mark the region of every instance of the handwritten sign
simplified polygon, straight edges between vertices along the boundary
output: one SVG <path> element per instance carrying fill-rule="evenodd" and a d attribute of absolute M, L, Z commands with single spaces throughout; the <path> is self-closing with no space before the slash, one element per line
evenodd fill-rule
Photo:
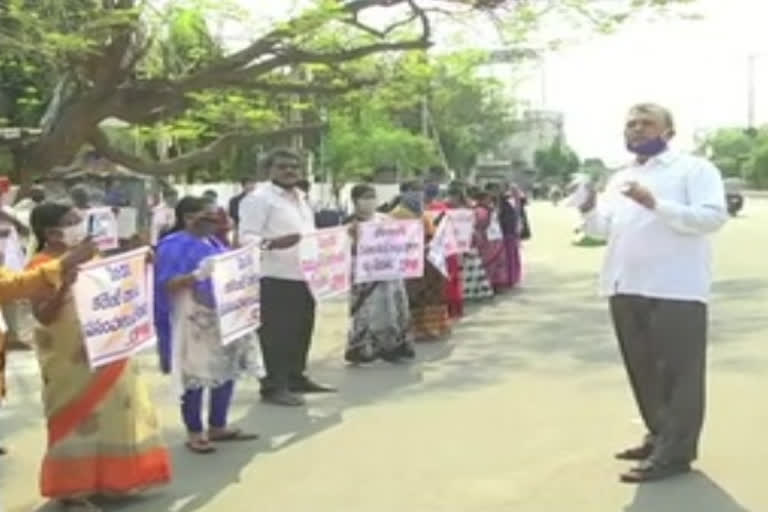
<path fill-rule="evenodd" d="M 147 347 L 154 345 L 156 340 L 153 318 L 152 289 L 153 277 L 152 268 L 147 264 L 148 248 L 143 248 L 106 259 L 94 261 L 82 266 L 73 292 L 90 365 L 92 369 L 129 357 Z"/>
<path fill-rule="evenodd" d="M 94 242 L 100 251 L 106 251 L 118 248 L 119 244 L 118 235 L 118 224 L 117 219 L 113 211 L 110 207 L 91 208 L 86 212 L 87 224 Z"/>
<path fill-rule="evenodd" d="M 316 299 L 321 300 L 345 293 L 350 289 L 350 277 L 351 259 L 349 238 L 346 227 L 336 227 L 319 230 L 313 233 L 303 235 L 299 248 L 301 268 L 312 292 Z"/>
<path fill-rule="evenodd" d="M 454 239 L 456 244 L 456 249 L 458 253 L 463 253 L 468 252 L 471 248 L 475 223 L 475 215 L 473 210 L 461 208 L 463 209 L 454 209 L 447 212 L 448 218 L 453 228 Z"/>
<path fill-rule="evenodd" d="M 170 229 L 173 225 L 175 221 L 175 213 L 173 209 L 165 206 L 158 206 L 153 208 L 151 214 L 151 222 L 150 241 L 152 245 L 156 245 L 160 237 L 164 231 Z"/>
<path fill-rule="evenodd" d="M 1 223 L 0 228 L 0 253 L 2 256 L 2 261 L 0 261 L 0 265 L 7 267 L 9 269 L 17 272 L 23 270 L 26 262 L 26 257 L 20 240 L 17 232 L 15 228 L 9 224 Z"/>
<path fill-rule="evenodd" d="M 445 219 L 439 225 L 435 235 L 430 242 L 427 255 L 429 262 L 444 276 L 448 277 L 448 273 L 446 257 L 456 253 L 457 246 L 454 237 L 453 229 L 449 219 Z"/>
<path fill-rule="evenodd" d="M 437 225 L 437 231 L 430 245 L 441 244 L 441 251 L 446 257 L 460 253 L 459 248 L 455 235 L 455 230 L 451 218 L 446 211 L 442 216 L 435 220 L 440 222 Z M 438 243 L 434 241 L 438 239 Z"/>
<path fill-rule="evenodd" d="M 503 233 L 501 229 L 500 223 L 496 215 L 496 211 L 491 211 L 491 217 L 490 222 L 486 230 L 486 234 L 489 241 L 497 241 L 503 239 Z"/>
<path fill-rule="evenodd" d="M 121 239 L 129 239 L 138 233 L 138 209 L 131 207 L 120 207 L 117 216 L 117 221 L 118 237 Z"/>
<path fill-rule="evenodd" d="M 257 244 L 252 244 L 241 249 L 229 252 L 213 257 L 212 283 L 218 317 L 219 328 L 223 344 L 226 345 L 255 330 L 260 324 L 260 251 Z"/>
<path fill-rule="evenodd" d="M 385 220 L 387 221 L 365 222 L 358 225 L 358 238 L 355 269 L 355 283 L 361 283 L 416 278 L 422 277 L 424 272 L 424 226 L 421 220 Z"/>

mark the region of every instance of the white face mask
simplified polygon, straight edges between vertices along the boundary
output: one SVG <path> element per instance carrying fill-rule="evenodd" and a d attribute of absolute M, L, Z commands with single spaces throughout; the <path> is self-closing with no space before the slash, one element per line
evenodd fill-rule
<path fill-rule="evenodd" d="M 87 232 L 85 222 L 80 222 L 78 224 L 61 229 L 62 237 L 62 241 L 66 246 L 71 247 L 77 246 L 80 243 L 86 238 Z"/>
<path fill-rule="evenodd" d="M 369 215 L 375 212 L 377 205 L 377 199 L 374 198 L 358 199 L 356 205 L 358 212 L 364 215 Z"/>

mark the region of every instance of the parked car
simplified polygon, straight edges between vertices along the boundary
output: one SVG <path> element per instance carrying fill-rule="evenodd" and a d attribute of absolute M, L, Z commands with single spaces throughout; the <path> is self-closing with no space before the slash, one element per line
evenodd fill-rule
<path fill-rule="evenodd" d="M 729 178 L 724 181 L 726 193 L 726 198 L 727 210 L 731 216 L 735 216 L 743 209 L 745 200 L 743 195 L 744 185 L 745 185 L 743 180 L 739 178 Z"/>

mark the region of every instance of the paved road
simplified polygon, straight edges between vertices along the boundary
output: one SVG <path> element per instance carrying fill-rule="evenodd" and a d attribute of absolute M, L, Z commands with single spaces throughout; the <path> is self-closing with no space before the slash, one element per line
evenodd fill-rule
<path fill-rule="evenodd" d="M 625 467 L 610 458 L 614 450 L 638 439 L 642 433 L 617 355 L 603 305 L 593 294 L 600 249 L 578 249 L 568 245 L 573 220 L 569 212 L 538 204 L 532 212 L 536 239 L 525 248 L 529 268 L 523 290 L 470 313 L 449 342 L 422 346 L 418 363 L 408 366 L 349 369 L 339 361 L 345 326 L 343 308 L 336 303 L 323 309 L 312 367 L 316 376 L 341 387 L 339 396 L 314 398 L 307 409 L 281 409 L 258 404 L 253 382 L 240 386 L 234 417 L 242 426 L 262 432 L 266 440 L 250 445 L 231 446 L 206 459 L 186 453 L 180 446 L 183 435 L 176 412 L 159 377 L 153 379 L 176 464 L 176 481 L 165 491 L 110 509 L 125 512 L 260 511 L 301 512 L 735 512 L 768 510 L 768 490 L 764 479 L 768 445 L 763 441 L 768 419 L 765 333 L 768 326 L 767 203 L 753 203 L 743 217 L 732 221 L 717 240 L 717 281 L 713 309 L 709 411 L 699 472 L 666 483 L 635 487 L 618 484 L 617 473 Z M 13 453 L 2 461 L 0 488 L 7 511 L 37 510 L 36 473 L 44 441 L 34 364 L 13 353 L 12 401 L 0 412 L 3 440 Z"/>

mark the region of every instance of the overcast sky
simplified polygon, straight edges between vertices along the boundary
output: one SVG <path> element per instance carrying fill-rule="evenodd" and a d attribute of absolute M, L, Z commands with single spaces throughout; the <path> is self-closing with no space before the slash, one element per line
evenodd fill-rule
<path fill-rule="evenodd" d="M 768 0 L 701 0 L 695 10 L 705 18 L 697 21 L 666 21 L 622 28 L 616 35 L 592 38 L 589 42 L 565 49 L 549 57 L 546 66 L 548 108 L 563 110 L 566 116 L 566 128 L 569 141 L 582 156 L 600 156 L 614 162 L 624 157 L 620 135 L 623 117 L 628 105 L 638 101 L 656 101 L 672 109 L 677 117 L 679 147 L 691 147 L 695 130 L 727 125 L 745 125 L 747 121 L 747 59 L 750 54 L 765 53 L 756 61 L 757 121 L 768 123 Z M 541 103 L 541 84 L 533 80 L 520 91 L 535 102 Z"/>

